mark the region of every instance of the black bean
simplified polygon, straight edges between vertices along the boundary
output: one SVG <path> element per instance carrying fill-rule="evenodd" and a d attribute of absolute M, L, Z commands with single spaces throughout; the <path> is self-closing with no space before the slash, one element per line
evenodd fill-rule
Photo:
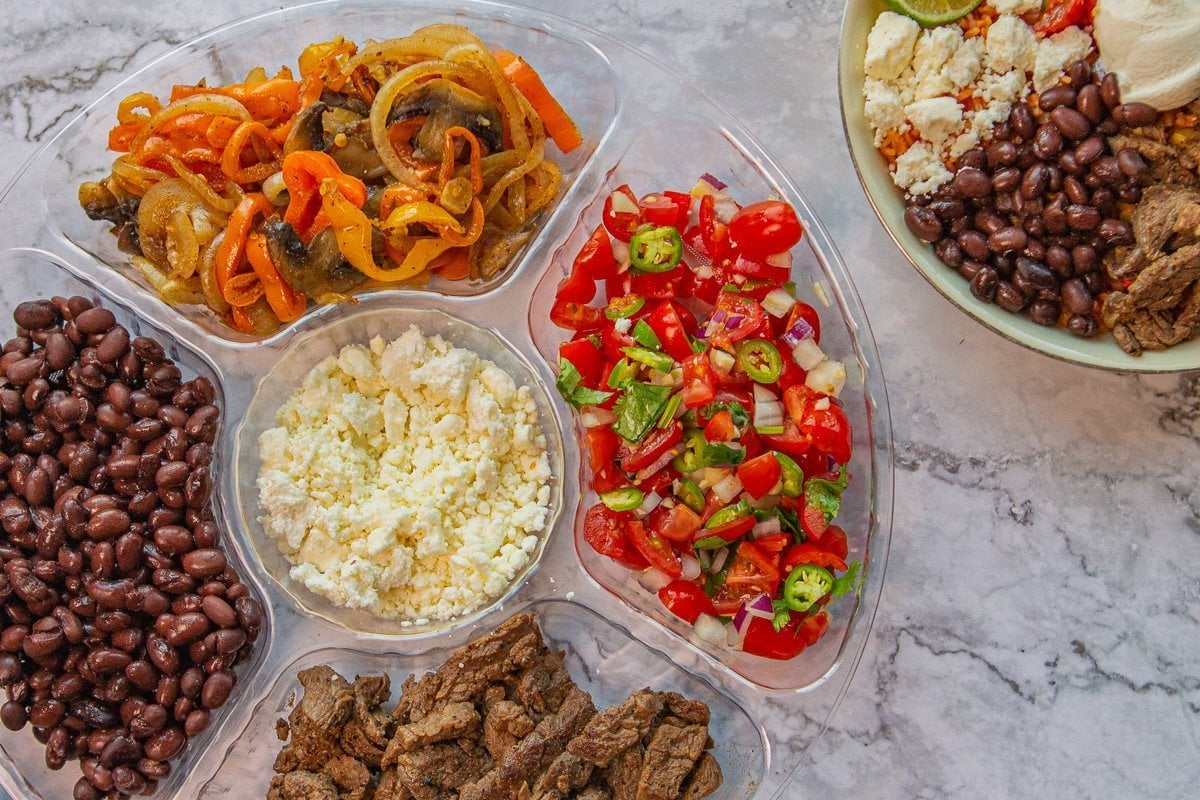
<path fill-rule="evenodd" d="M 904 221 L 911 232 L 921 240 L 930 243 L 938 240 L 942 234 L 942 225 L 936 214 L 928 208 L 912 205 L 905 210 Z"/>
<path fill-rule="evenodd" d="M 983 170 L 976 167 L 962 167 L 956 173 L 953 180 L 953 186 L 962 196 L 970 198 L 979 198 L 988 196 L 992 190 L 991 180 Z"/>
<path fill-rule="evenodd" d="M 1014 167 L 1005 167 L 994 173 L 992 177 L 992 183 L 993 191 L 997 194 L 1003 194 L 1012 191 L 1020 183 L 1022 174 L 1020 170 Z"/>
<path fill-rule="evenodd" d="M 1102 217 L 1099 211 L 1091 206 L 1072 204 L 1067 207 L 1066 214 L 1068 224 L 1073 230 L 1088 231 L 1096 229 L 1102 221 Z"/>
<path fill-rule="evenodd" d="M 1099 225 L 1097 232 L 1104 243 L 1110 246 L 1130 245 L 1134 243 L 1134 237 L 1131 225 L 1119 219 L 1105 219 Z"/>
<path fill-rule="evenodd" d="M 1106 148 L 1106 144 L 1103 137 L 1098 135 L 1086 138 L 1075 149 L 1075 157 L 1078 164 L 1085 166 L 1093 162 L 1104 154 Z"/>
<path fill-rule="evenodd" d="M 1029 316 L 1032 321 L 1038 324 L 1046 326 L 1051 326 L 1056 324 L 1058 320 L 1060 312 L 1059 304 L 1053 300 L 1042 298 L 1038 298 L 1033 301 L 1029 308 Z"/>
<path fill-rule="evenodd" d="M 1050 119 L 1065 138 L 1078 141 L 1088 135 L 1091 131 L 1092 125 L 1082 113 L 1067 105 L 1061 105 L 1050 112 Z"/>
<path fill-rule="evenodd" d="M 990 303 L 993 298 L 999 277 L 995 268 L 984 266 L 976 272 L 970 283 L 970 290 L 977 299 Z"/>
<path fill-rule="evenodd" d="M 1020 197 L 1031 200 L 1042 196 L 1047 190 L 1050 177 L 1049 168 L 1043 163 L 1037 163 L 1028 169 L 1022 178 L 1020 186 Z"/>
<path fill-rule="evenodd" d="M 1132 128 L 1142 127 L 1154 124 L 1158 118 L 1158 112 L 1154 107 L 1142 102 L 1121 104 L 1112 110 L 1113 119 L 1121 126 Z"/>
<path fill-rule="evenodd" d="M 957 243 L 965 254 L 972 259 L 979 261 L 985 261 L 988 255 L 988 241 L 986 236 L 979 231 L 971 230 L 959 235 L 957 239 Z"/>
<path fill-rule="evenodd" d="M 1042 111 L 1049 112 L 1061 106 L 1071 106 L 1075 104 L 1077 95 L 1076 89 L 1068 85 L 1057 85 L 1040 94 L 1038 101 L 1038 106 Z"/>
<path fill-rule="evenodd" d="M 988 248 L 995 253 L 1009 253 L 1023 249 L 1028 242 L 1028 236 L 1022 228 L 1011 226 L 1001 229 L 992 234 L 988 239 Z"/>
<path fill-rule="evenodd" d="M 1047 160 L 1056 156 L 1063 149 L 1063 135 L 1055 125 L 1050 123 L 1045 123 L 1038 127 L 1033 146 L 1035 155 L 1042 160 Z"/>
<path fill-rule="evenodd" d="M 1120 104 L 1120 91 L 1118 78 L 1115 72 L 1106 73 L 1100 83 L 1101 96 L 1104 103 L 1110 111 Z"/>
<path fill-rule="evenodd" d="M 1016 271 L 1027 282 L 1038 289 L 1052 289 L 1057 285 L 1057 281 L 1053 273 L 1042 263 L 1026 257 L 1018 257 L 1016 261 Z"/>
<path fill-rule="evenodd" d="M 1036 128 L 1036 123 L 1029 107 L 1023 102 L 1015 103 L 1010 112 L 1009 121 L 1015 134 L 1022 139 L 1028 141 L 1034 139 Z"/>
<path fill-rule="evenodd" d="M 1075 314 L 1069 318 L 1066 326 L 1068 331 L 1073 334 L 1080 337 L 1087 338 L 1095 335 L 1099 330 L 1099 325 L 1091 315 Z"/>
<path fill-rule="evenodd" d="M 997 286 L 995 292 L 995 301 L 998 306 L 1006 311 L 1014 313 L 1018 312 L 1024 308 L 1026 300 L 1022 293 L 1013 286 L 1013 284 L 1007 281 L 1000 281 Z"/>
<path fill-rule="evenodd" d="M 1075 104 L 1078 111 L 1084 115 L 1093 125 L 1099 124 L 1103 119 L 1105 110 L 1100 87 L 1095 84 L 1089 84 L 1079 90 L 1077 99 Z"/>

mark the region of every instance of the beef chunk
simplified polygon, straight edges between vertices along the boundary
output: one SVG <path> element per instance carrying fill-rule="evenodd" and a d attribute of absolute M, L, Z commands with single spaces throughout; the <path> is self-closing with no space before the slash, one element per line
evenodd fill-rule
<path fill-rule="evenodd" d="M 692 771 L 704 749 L 708 735 L 706 726 L 686 723 L 676 717 L 667 717 L 653 732 L 647 746 L 637 790 L 637 800 L 677 800 L 682 784 Z"/>
<path fill-rule="evenodd" d="M 341 727 L 348 717 L 353 707 L 354 697 L 350 684 L 328 666 L 321 665 L 301 671 L 297 677 L 304 688 L 304 695 L 289 716 L 290 742 L 278 755 L 275 764 L 276 772 L 289 772 L 299 770 L 319 772 L 327 762 L 343 754 L 338 740 Z"/>
<path fill-rule="evenodd" d="M 568 752 L 563 752 L 552 762 L 537 780 L 532 789 L 531 793 L 534 800 L 565 800 L 574 796 L 576 791 L 588 783 L 593 770 L 593 766 Z"/>
<path fill-rule="evenodd" d="M 516 698 L 536 715 L 540 716 L 556 710 L 561 705 L 569 690 L 575 686 L 564 664 L 564 653 L 549 653 L 535 661 L 520 675 L 516 682 L 515 689 Z"/>
<path fill-rule="evenodd" d="M 1197 162 L 1191 154 L 1149 135 L 1118 134 L 1108 139 L 1113 152 L 1118 154 L 1122 149 L 1131 148 L 1141 155 L 1150 163 L 1150 173 L 1158 183 L 1166 183 L 1195 185 L 1200 182 L 1196 176 Z"/>
<path fill-rule="evenodd" d="M 615 758 L 606 770 L 606 780 L 612 791 L 613 800 L 637 800 L 637 789 L 643 765 L 643 755 L 641 747 L 632 747 Z"/>
<path fill-rule="evenodd" d="M 444 742 L 425 747 L 410 753 L 399 753 L 394 763 L 397 781 L 407 789 L 416 800 L 435 800 L 443 795 L 442 789 L 456 789 L 477 778 L 491 766 L 491 761 L 486 755 L 466 750 L 457 743 Z"/>
<path fill-rule="evenodd" d="M 507 752 L 521 738 L 525 736 L 533 730 L 534 724 L 523 708 L 514 702 L 506 700 L 499 700 L 489 710 L 483 724 L 484 744 L 495 761 L 502 761 Z"/>
<path fill-rule="evenodd" d="M 667 692 L 659 694 L 670 713 L 686 722 L 707 726 L 710 721 L 710 712 L 708 706 L 701 702 L 690 700 L 675 692 Z"/>
<path fill-rule="evenodd" d="M 715 792 L 722 785 L 723 777 L 719 764 L 710 753 L 704 752 L 700 756 L 692 773 L 687 779 L 684 785 L 681 800 L 699 800 Z"/>
<path fill-rule="evenodd" d="M 341 800 L 365 800 L 369 795 L 372 777 L 368 766 L 350 756 L 341 756 L 330 761 L 325 768 L 325 772 L 341 790 Z"/>
<path fill-rule="evenodd" d="M 618 705 L 597 713 L 581 733 L 568 744 L 568 751 L 597 766 L 605 767 L 621 753 L 639 742 L 649 731 L 654 721 L 663 709 L 663 698 L 646 688 L 633 694 Z"/>
<path fill-rule="evenodd" d="M 357 677 L 352 685 L 354 704 L 350 718 L 343 727 L 340 741 L 344 751 L 374 768 L 379 768 L 393 726 L 390 717 L 380 706 L 390 698 L 390 681 L 387 675 L 382 676 Z"/>
<path fill-rule="evenodd" d="M 268 791 L 267 800 L 339 800 L 339 791 L 328 775 L 306 771 L 294 771 L 273 777 Z"/>
<path fill-rule="evenodd" d="M 394 760 L 397 754 L 411 752 L 416 749 L 449 739 L 455 739 L 463 736 L 472 730 L 479 724 L 480 716 L 471 703 L 459 702 L 441 706 L 417 722 L 398 726 L 384 756 L 384 764 Z"/>
<path fill-rule="evenodd" d="M 585 788 L 576 796 L 576 800 L 612 800 L 612 796 L 604 789 L 598 786 L 590 786 Z"/>

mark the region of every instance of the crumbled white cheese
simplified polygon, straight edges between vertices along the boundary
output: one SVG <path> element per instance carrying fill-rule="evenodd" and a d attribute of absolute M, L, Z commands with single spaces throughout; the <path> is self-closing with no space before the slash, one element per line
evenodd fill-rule
<path fill-rule="evenodd" d="M 263 528 L 293 565 L 290 578 L 337 604 L 411 622 L 451 619 L 471 611 L 503 592 L 532 556 L 546 522 L 550 493 L 546 446 L 530 391 L 493 363 L 436 337 L 425 338 L 414 326 L 388 345 L 377 337 L 367 347 L 352 345 L 316 365 L 277 415 L 277 426 L 259 436 L 261 468 L 258 478 Z"/>
<path fill-rule="evenodd" d="M 984 42 L 977 37 L 965 41 L 945 64 L 942 74 L 951 88 L 947 91 L 956 92 L 976 81 L 980 74 L 982 68 L 984 53 Z"/>
<path fill-rule="evenodd" d="M 1042 40 L 1037 47 L 1036 60 L 1034 70 L 1034 87 L 1039 93 L 1051 87 L 1057 82 L 1058 75 L 1073 62 L 1086 58 L 1094 45 L 1091 36 L 1077 27 L 1071 26 Z"/>
<path fill-rule="evenodd" d="M 907 125 L 903 102 L 897 89 L 882 81 L 869 78 L 864 88 L 865 103 L 864 113 L 875 134 L 875 145 L 879 146 L 885 132 L 892 129 L 903 130 Z"/>
<path fill-rule="evenodd" d="M 1043 0 L 989 0 L 989 4 L 998 13 L 1004 15 L 1020 15 L 1035 11 L 1041 10 L 1043 4 Z"/>
<path fill-rule="evenodd" d="M 905 110 L 908 117 L 923 139 L 936 146 L 940 145 L 960 128 L 963 119 L 961 106 L 953 97 L 941 96 L 918 101 L 907 106 Z"/>
<path fill-rule="evenodd" d="M 953 177 L 943 162 L 928 143 L 918 141 L 896 160 L 896 168 L 893 178 L 897 185 L 914 195 L 922 195 L 933 191 Z"/>
<path fill-rule="evenodd" d="M 909 66 L 912 60 L 914 46 L 921 31 L 920 26 L 911 18 L 890 11 L 880 14 L 868 36 L 865 60 L 865 72 L 867 76 L 880 79 L 893 79 L 902 74 Z"/>
<path fill-rule="evenodd" d="M 912 66 L 918 99 L 925 99 L 948 93 L 953 90 L 951 82 L 943 71 L 947 63 L 963 45 L 963 37 L 957 26 L 944 26 L 928 30 L 920 36 L 915 49 Z"/>
<path fill-rule="evenodd" d="M 998 18 L 988 29 L 986 37 L 988 68 L 995 72 L 1004 72 L 1015 69 L 1031 73 L 1034 69 L 1038 48 L 1036 36 L 1032 28 L 1017 16 L 1006 15 Z"/>

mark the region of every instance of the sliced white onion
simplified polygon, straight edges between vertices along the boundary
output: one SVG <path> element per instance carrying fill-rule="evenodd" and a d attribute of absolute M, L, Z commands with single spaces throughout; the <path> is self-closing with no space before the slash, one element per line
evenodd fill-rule
<path fill-rule="evenodd" d="M 712 490 L 721 500 L 724 503 L 728 504 L 742 491 L 743 487 L 741 482 L 735 473 L 730 473 L 720 481 L 712 486 Z"/>
<path fill-rule="evenodd" d="M 612 248 L 615 260 L 623 267 L 627 267 L 631 262 L 629 254 L 629 244 L 613 238 L 612 243 Z"/>
<path fill-rule="evenodd" d="M 791 250 L 769 255 L 765 260 L 767 264 L 773 267 L 790 269 L 793 262 L 793 258 Z"/>
<path fill-rule="evenodd" d="M 792 349 L 792 358 L 801 368 L 807 371 L 815 369 L 826 358 L 824 353 L 813 339 L 803 339 Z"/>
<path fill-rule="evenodd" d="M 678 450 L 674 448 L 670 448 L 650 465 L 636 473 L 633 479 L 633 483 L 639 483 L 656 474 L 673 460 L 678 454 Z"/>
<path fill-rule="evenodd" d="M 762 301 L 763 308 L 772 316 L 781 318 L 786 316 L 794 306 L 796 301 L 788 292 L 781 288 L 776 288 L 767 294 Z"/>
<path fill-rule="evenodd" d="M 598 406 L 586 406 L 581 409 L 580 418 L 585 428 L 593 428 L 611 424 L 616 421 L 616 416 L 612 410 L 602 408 Z"/>
<path fill-rule="evenodd" d="M 609 197 L 613 213 L 620 213 L 640 215 L 640 210 L 636 203 L 630 199 L 628 195 L 619 190 L 614 190 Z"/>
<path fill-rule="evenodd" d="M 714 369 L 722 373 L 728 374 L 735 368 L 736 361 L 734 356 L 722 350 L 714 349 L 710 353 L 710 361 Z"/>
<path fill-rule="evenodd" d="M 727 640 L 727 634 L 725 626 L 715 617 L 705 614 L 701 614 L 694 623 L 693 632 L 696 638 L 713 645 L 724 645 Z"/>
<path fill-rule="evenodd" d="M 694 271 L 697 277 L 702 280 L 707 280 L 713 277 L 713 271 L 711 261 L 698 264 Z"/>
<path fill-rule="evenodd" d="M 707 571 L 711 570 L 713 559 L 712 551 L 702 549 L 697 551 L 697 558 L 699 563 L 703 570 Z"/>
<path fill-rule="evenodd" d="M 724 567 L 725 563 L 728 559 L 730 552 L 730 548 L 726 547 L 719 550 L 713 555 L 711 567 L 711 572 L 719 572 Z"/>
<path fill-rule="evenodd" d="M 725 191 L 719 191 L 714 196 L 714 210 L 716 218 L 721 222 L 727 224 L 740 208 L 739 204 Z"/>
<path fill-rule="evenodd" d="M 753 422 L 755 429 L 767 429 L 783 427 L 785 422 L 783 403 L 775 402 L 760 403 L 756 404 Z"/>
<path fill-rule="evenodd" d="M 650 567 L 641 573 L 638 579 L 641 586 L 648 591 L 656 593 L 673 581 L 670 576 L 656 568 Z"/>
<path fill-rule="evenodd" d="M 755 383 L 753 387 L 753 399 L 756 404 L 763 403 L 777 402 L 779 398 L 771 389 L 761 384 Z"/>
<path fill-rule="evenodd" d="M 731 649 L 736 650 L 742 650 L 744 645 L 744 633 L 737 630 L 735 626 L 729 624 L 727 631 L 726 645 Z"/>
<path fill-rule="evenodd" d="M 731 473 L 727 470 L 713 467 L 706 467 L 702 478 L 698 481 L 699 487 L 703 490 L 707 490 L 717 483 L 721 481 Z"/>
<path fill-rule="evenodd" d="M 682 568 L 682 579 L 690 581 L 697 579 L 701 573 L 701 566 L 699 560 L 694 556 L 686 552 L 680 555 Z"/>
<path fill-rule="evenodd" d="M 614 321 L 614 329 L 623 334 L 627 334 L 633 326 L 633 320 L 629 318 L 620 318 Z"/>
<path fill-rule="evenodd" d="M 780 519 L 774 516 L 756 523 L 751 532 L 750 539 L 756 539 L 780 533 L 782 529 Z"/>
<path fill-rule="evenodd" d="M 634 512 L 639 518 L 643 518 L 648 515 L 661 503 L 662 499 L 658 494 L 651 492 L 644 496 L 642 503 Z"/>
<path fill-rule="evenodd" d="M 846 370 L 843 363 L 832 359 L 826 359 L 815 368 L 808 372 L 805 382 L 806 386 L 834 397 L 838 396 L 846 381 Z"/>

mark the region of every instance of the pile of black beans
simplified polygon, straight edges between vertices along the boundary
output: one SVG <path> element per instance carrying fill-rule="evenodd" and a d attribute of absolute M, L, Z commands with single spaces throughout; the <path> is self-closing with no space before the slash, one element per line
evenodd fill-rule
<path fill-rule="evenodd" d="M 3 345 L 0 369 L 0 679 L 9 699 L 0 707 L 0 722 L 13 731 L 30 724 L 51 770 L 79 758 L 83 776 L 75 783 L 74 800 L 150 795 L 172 768 L 168 762 L 209 725 L 211 714 L 227 702 L 237 680 L 232 667 L 248 658 L 264 621 L 262 607 L 226 560 L 210 505 L 213 446 L 219 415 L 213 384 L 203 376 L 187 381 L 156 340 L 131 336 L 110 311 L 78 296 L 18 304 L 13 314 L 18 334 Z"/>
<path fill-rule="evenodd" d="M 1026 314 L 1032 321 L 1045 326 L 1062 325 L 1077 336 L 1090 337 L 1098 332 L 1097 298 L 1107 287 L 1102 258 L 1114 247 L 1133 243 L 1132 227 L 1120 218 L 1118 202 L 1138 203 L 1149 166 L 1138 152 L 1127 148 L 1113 154 L 1107 138 L 1120 131 L 1153 124 L 1158 111 L 1144 103 L 1122 104 L 1116 74 L 1098 75 L 1088 61 L 1078 61 L 1068 69 L 1069 83 L 1058 85 L 1039 95 L 1036 114 L 1027 102 L 1015 103 L 1008 120 L 996 126 L 987 145 L 961 155 L 952 181 L 930 196 L 909 199 L 904 221 L 915 235 L 933 245 L 938 258 L 969 281 L 973 296 L 1010 312 Z"/>

